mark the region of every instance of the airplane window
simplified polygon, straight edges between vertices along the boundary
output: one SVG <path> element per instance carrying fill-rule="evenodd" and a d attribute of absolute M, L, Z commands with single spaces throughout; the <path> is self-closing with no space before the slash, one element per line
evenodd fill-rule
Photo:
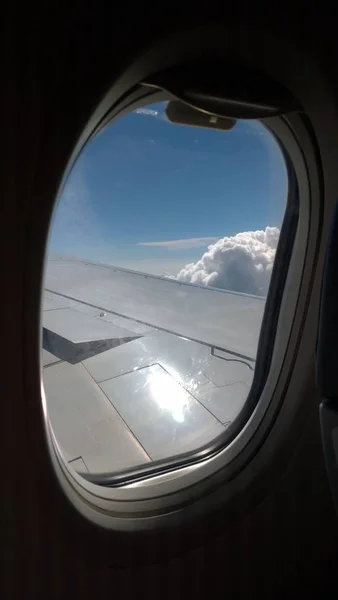
<path fill-rule="evenodd" d="M 76 161 L 61 192 L 51 225 L 45 273 L 42 313 L 42 358 L 43 378 L 49 421 L 64 459 L 79 473 L 117 473 L 195 452 L 218 439 L 243 408 L 253 380 L 259 334 L 288 193 L 287 171 L 281 149 L 270 131 L 259 121 L 239 121 L 228 131 L 174 124 L 166 118 L 166 103 L 158 103 L 133 111 L 106 127 L 86 145 Z"/>

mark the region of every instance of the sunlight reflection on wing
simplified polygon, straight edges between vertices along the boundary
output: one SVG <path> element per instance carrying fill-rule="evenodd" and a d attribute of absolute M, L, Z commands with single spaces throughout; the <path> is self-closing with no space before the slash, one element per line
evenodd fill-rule
<path fill-rule="evenodd" d="M 167 374 L 159 371 L 152 371 L 148 376 L 148 381 L 150 392 L 153 398 L 161 408 L 170 411 L 174 419 L 178 422 L 184 422 L 185 410 L 189 404 L 189 399 L 187 394 L 184 389 Z"/>

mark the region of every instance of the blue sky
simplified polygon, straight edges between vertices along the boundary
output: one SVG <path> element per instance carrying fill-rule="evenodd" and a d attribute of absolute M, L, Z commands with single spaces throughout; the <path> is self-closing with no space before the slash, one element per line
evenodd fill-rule
<path fill-rule="evenodd" d="M 76 162 L 61 195 L 54 215 L 50 240 L 50 251 L 157 273 L 168 272 L 174 274 L 187 263 L 198 260 L 209 244 L 222 237 L 272 226 L 280 227 L 284 212 L 287 194 L 287 180 L 285 164 L 276 142 L 260 123 L 242 120 L 229 132 L 174 125 L 167 122 L 164 116 L 164 104 L 148 106 L 150 114 L 143 110 L 129 114 L 107 128 L 88 144 Z"/>

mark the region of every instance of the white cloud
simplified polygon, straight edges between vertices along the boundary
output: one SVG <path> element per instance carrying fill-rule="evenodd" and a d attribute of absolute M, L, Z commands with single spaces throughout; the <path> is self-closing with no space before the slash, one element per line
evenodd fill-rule
<path fill-rule="evenodd" d="M 192 238 L 172 240 L 167 241 L 145 242 L 140 242 L 136 245 L 142 246 L 155 247 L 163 247 L 169 249 L 188 249 L 198 247 L 208 246 L 208 245 L 216 242 L 219 238 L 214 236 L 212 237 L 206 237 Z"/>
<path fill-rule="evenodd" d="M 267 293 L 274 259 L 280 231 L 277 227 L 268 227 L 264 230 L 244 232 L 230 237 L 224 237 L 208 248 L 199 261 L 188 264 L 179 272 L 176 278 L 182 281 L 252 294 L 265 296 Z"/>
<path fill-rule="evenodd" d="M 136 113 L 141 114 L 152 116 L 157 116 L 159 115 L 159 111 L 153 109 L 145 108 L 140 108 L 135 110 Z"/>

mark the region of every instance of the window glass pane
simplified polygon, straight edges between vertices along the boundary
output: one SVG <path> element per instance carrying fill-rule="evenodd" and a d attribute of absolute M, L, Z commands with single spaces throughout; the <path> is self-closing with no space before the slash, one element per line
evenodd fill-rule
<path fill-rule="evenodd" d="M 165 117 L 166 102 L 136 110 L 107 127 L 88 144 L 78 158 L 61 193 L 51 226 L 43 298 L 43 375 L 49 419 L 65 459 L 79 472 L 111 473 L 196 451 L 222 434 L 243 407 L 253 379 L 258 340 L 280 229 L 286 206 L 288 181 L 284 160 L 277 142 L 260 122 L 239 120 L 230 132 L 172 124 Z"/>

